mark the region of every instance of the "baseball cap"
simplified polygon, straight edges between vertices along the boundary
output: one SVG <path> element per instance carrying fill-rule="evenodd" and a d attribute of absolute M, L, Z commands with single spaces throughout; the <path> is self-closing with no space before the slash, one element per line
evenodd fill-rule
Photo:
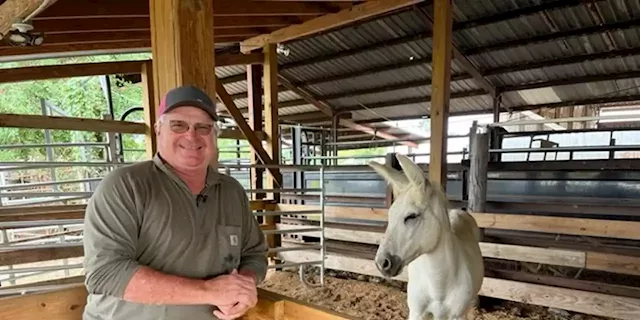
<path fill-rule="evenodd" d="M 160 115 L 168 112 L 178 107 L 185 106 L 191 106 L 199 108 L 208 113 L 214 121 L 218 121 L 219 117 L 216 113 L 216 108 L 215 104 L 209 96 L 203 91 L 191 85 L 187 85 L 178 87 L 171 90 L 164 96 L 159 106 L 159 113 Z"/>

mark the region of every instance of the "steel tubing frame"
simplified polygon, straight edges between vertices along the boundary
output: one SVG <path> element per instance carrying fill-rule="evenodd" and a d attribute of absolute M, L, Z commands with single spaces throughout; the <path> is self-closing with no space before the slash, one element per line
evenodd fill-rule
<path fill-rule="evenodd" d="M 294 263 L 285 263 L 267 266 L 270 269 L 293 267 L 297 266 L 301 268 L 300 277 L 302 282 L 306 284 L 303 278 L 302 267 L 309 265 L 320 265 L 320 286 L 324 286 L 325 282 L 325 270 L 326 250 L 325 235 L 324 231 L 325 225 L 325 166 L 319 166 L 280 165 L 235 165 L 232 167 L 241 168 L 255 168 L 264 167 L 287 168 L 295 171 L 295 168 L 306 171 L 319 171 L 319 180 L 320 188 L 292 189 L 283 188 L 281 189 L 244 189 L 248 192 L 255 193 L 306 193 L 313 192 L 313 195 L 319 197 L 320 206 L 320 210 L 288 211 L 253 211 L 254 216 L 272 216 L 297 214 L 312 215 L 320 215 L 320 226 L 311 228 L 282 229 L 278 230 L 263 230 L 264 235 L 275 234 L 281 234 L 307 232 L 320 232 L 320 246 L 304 246 L 293 248 L 287 248 L 281 247 L 269 248 L 270 252 L 292 251 L 301 250 L 320 249 L 320 260 Z"/>

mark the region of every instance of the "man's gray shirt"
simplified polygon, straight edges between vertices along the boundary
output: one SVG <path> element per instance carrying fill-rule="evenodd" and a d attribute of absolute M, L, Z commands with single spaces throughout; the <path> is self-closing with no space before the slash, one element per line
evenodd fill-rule
<path fill-rule="evenodd" d="M 267 247 L 265 237 L 251 211 L 245 190 L 235 179 L 218 173 L 214 168 L 210 168 L 206 178 L 206 186 L 199 196 L 193 195 L 185 183 L 157 156 L 150 160 L 120 168 L 108 174 L 101 182 L 88 204 L 84 223 L 85 283 L 89 293 L 83 319 L 90 320 L 203 319 L 217 319 L 213 314 L 213 305 L 147 305 L 127 302 L 122 299 L 128 282 L 139 267 L 144 265 L 165 273 L 191 278 L 207 279 L 230 272 L 235 268 L 255 270 L 259 283 L 265 278 L 267 263 L 266 257 Z"/>

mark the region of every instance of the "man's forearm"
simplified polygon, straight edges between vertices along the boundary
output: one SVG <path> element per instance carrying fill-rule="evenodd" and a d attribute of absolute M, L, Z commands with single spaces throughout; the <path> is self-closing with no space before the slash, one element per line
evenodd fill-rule
<path fill-rule="evenodd" d="M 181 304 L 185 305 L 198 304 L 212 304 L 212 292 L 207 293 L 204 280 L 191 279 L 173 275 L 166 274 L 144 266 L 135 273 L 129 282 L 125 290 L 124 296 L 124 300 L 131 302 L 146 304 Z"/>
<path fill-rule="evenodd" d="M 246 270 L 247 272 L 251 271 L 252 274 L 255 278 L 257 284 L 259 284 L 263 281 L 267 271 L 267 260 L 265 255 L 259 254 L 254 254 L 252 255 L 247 255 L 243 256 L 238 269 L 239 271 Z"/>

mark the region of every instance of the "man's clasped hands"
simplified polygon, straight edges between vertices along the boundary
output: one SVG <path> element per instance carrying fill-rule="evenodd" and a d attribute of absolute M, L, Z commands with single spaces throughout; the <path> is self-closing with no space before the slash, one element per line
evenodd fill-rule
<path fill-rule="evenodd" d="M 220 319 L 225 320 L 236 319 L 240 317 L 257 304 L 257 295 L 256 280 L 252 275 L 239 273 L 235 268 L 231 273 L 219 276 L 205 282 L 205 290 L 217 293 L 213 297 L 213 304 L 219 308 L 213 311 L 214 315 Z"/>

